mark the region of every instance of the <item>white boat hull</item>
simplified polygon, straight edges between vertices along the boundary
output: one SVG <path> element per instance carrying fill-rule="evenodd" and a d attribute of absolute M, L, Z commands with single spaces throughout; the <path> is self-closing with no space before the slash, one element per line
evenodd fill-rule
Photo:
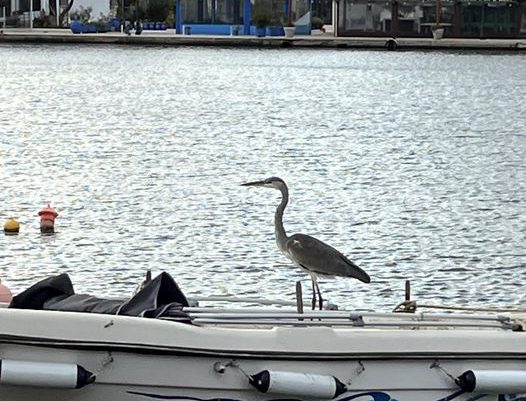
<path fill-rule="evenodd" d="M 58 401 L 62 400 L 95 401 L 111 400 L 116 401 L 149 400 L 193 400 L 236 401 L 313 400 L 309 397 L 260 393 L 248 384 L 247 379 L 236 369 L 227 370 L 223 375 L 214 372 L 213 365 L 222 358 L 204 358 L 150 355 L 137 355 L 117 352 L 112 354 L 115 361 L 99 372 L 95 382 L 80 389 L 61 389 L 37 387 L 0 385 L 0 399 L 12 401 L 25 400 Z M 476 401 L 500 401 L 525 400 L 509 394 L 462 394 L 459 388 L 439 371 L 429 369 L 434 360 L 363 361 L 364 370 L 360 376 L 350 378 L 359 366 L 358 361 L 308 362 L 238 360 L 245 371 L 254 372 L 272 368 L 300 372 L 314 372 L 352 380 L 348 391 L 335 399 L 342 401 Z M 34 358 L 38 354 L 38 360 L 72 360 L 95 372 L 100 369 L 107 357 L 105 352 L 43 350 L 32 347 L 16 348 L 17 357 Z M 443 361 L 443 365 L 452 372 L 461 372 L 474 366 L 482 368 L 525 369 L 524 362 L 488 361 Z"/>
<path fill-rule="evenodd" d="M 507 393 L 463 393 L 447 373 L 456 378 L 469 369 L 526 372 L 526 335 L 522 332 L 498 330 L 450 330 L 438 329 L 416 330 L 314 327 L 232 328 L 197 327 L 185 324 L 150 319 L 78 313 L 0 309 L 0 360 L 76 364 L 96 375 L 96 381 L 79 389 L 66 389 L 42 386 L 14 385 L 0 383 L 0 401 L 38 400 L 43 401 L 138 401 L 142 400 L 243 401 L 309 401 L 321 398 L 312 398 L 298 385 L 297 394 L 260 393 L 250 384 L 245 374 L 251 375 L 264 370 L 304 373 L 337 377 L 349 390 L 335 399 L 343 401 L 525 401 L 526 397 Z"/>

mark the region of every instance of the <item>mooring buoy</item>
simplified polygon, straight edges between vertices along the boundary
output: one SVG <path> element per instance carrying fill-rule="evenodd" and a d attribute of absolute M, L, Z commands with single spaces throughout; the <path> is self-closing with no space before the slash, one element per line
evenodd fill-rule
<path fill-rule="evenodd" d="M 6 235 L 15 235 L 19 233 L 20 225 L 18 221 L 15 218 L 11 217 L 5 222 L 4 227 L 4 231 Z"/>
<path fill-rule="evenodd" d="M 37 213 L 40 217 L 40 227 L 41 233 L 54 233 L 54 223 L 55 219 L 58 215 L 55 209 L 50 206 L 50 202 L 49 204 Z"/>

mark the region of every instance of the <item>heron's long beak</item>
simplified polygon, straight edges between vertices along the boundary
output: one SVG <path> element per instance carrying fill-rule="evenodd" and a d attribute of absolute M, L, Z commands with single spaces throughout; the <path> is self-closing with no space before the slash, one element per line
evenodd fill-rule
<path fill-rule="evenodd" d="M 241 186 L 263 186 L 265 182 L 263 181 L 252 181 L 254 182 L 249 182 L 241 184 Z"/>

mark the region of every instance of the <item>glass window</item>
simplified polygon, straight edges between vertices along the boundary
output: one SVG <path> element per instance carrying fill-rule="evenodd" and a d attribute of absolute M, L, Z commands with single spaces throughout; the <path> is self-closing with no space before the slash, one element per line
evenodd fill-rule
<path fill-rule="evenodd" d="M 271 20 L 270 24 L 273 26 L 279 26 L 287 22 L 287 0 L 270 0 L 268 5 L 270 12 Z"/>
<path fill-rule="evenodd" d="M 426 36 L 431 33 L 431 29 L 436 25 L 437 6 L 435 2 L 410 2 L 404 1 L 399 4 L 398 15 L 398 29 L 401 34 L 408 33 Z M 440 26 L 447 30 L 451 30 L 454 12 L 454 4 L 441 2 L 439 6 L 440 12 Z"/>
<path fill-rule="evenodd" d="M 410 33 L 419 34 L 421 31 L 421 24 L 423 16 L 423 8 L 421 4 L 417 3 L 410 3 L 404 2 L 399 4 L 398 15 L 398 29 L 400 33 Z"/>
<path fill-rule="evenodd" d="M 346 31 L 379 32 L 391 32 L 392 21 L 391 4 L 390 2 L 378 2 L 359 0 L 353 1 L 346 1 L 344 5 L 345 12 L 344 29 Z"/>
<path fill-rule="evenodd" d="M 489 36 L 496 36 L 509 34 L 513 32 L 514 28 L 514 24 L 512 3 L 506 3 L 492 2 L 485 5 L 483 9 L 484 11 L 484 15 L 483 34 Z"/>
<path fill-rule="evenodd" d="M 293 3 L 294 3 L 293 10 L 295 20 L 297 20 L 301 18 L 311 11 L 311 1 L 309 0 L 294 0 Z"/>
<path fill-rule="evenodd" d="M 519 3 L 519 13 L 521 14 L 520 33 L 526 34 L 526 3 Z"/>
<path fill-rule="evenodd" d="M 204 9 L 204 4 L 205 0 L 183 0 L 181 4 L 182 8 L 182 18 L 185 23 L 195 23 L 204 22 L 205 18 L 203 11 Z"/>
<path fill-rule="evenodd" d="M 422 14 L 418 25 L 419 33 L 430 37 L 432 29 L 436 24 L 437 20 L 437 4 L 434 2 L 422 2 L 420 5 Z M 439 5 L 440 18 L 439 16 L 440 27 L 445 29 L 446 33 L 452 30 L 454 18 L 454 4 L 452 3 L 441 2 Z"/>
<path fill-rule="evenodd" d="M 242 22 L 242 14 L 243 10 L 242 3 L 243 0 L 182 0 L 183 14 L 183 20 L 186 23 L 217 24 L 236 24 Z"/>
<path fill-rule="evenodd" d="M 229 24 L 240 23 L 241 19 L 241 0 L 216 0 L 215 23 L 224 23 Z"/>
<path fill-rule="evenodd" d="M 495 37 L 513 34 L 515 30 L 514 15 L 514 8 L 512 3 L 503 3 L 496 2 L 490 3 L 464 4 L 462 12 L 463 20 L 462 33 L 471 36 L 482 36 Z"/>

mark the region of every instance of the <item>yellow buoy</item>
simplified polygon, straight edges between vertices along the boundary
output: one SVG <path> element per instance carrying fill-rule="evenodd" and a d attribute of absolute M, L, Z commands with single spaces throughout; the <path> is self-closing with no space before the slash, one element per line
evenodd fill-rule
<path fill-rule="evenodd" d="M 4 225 L 4 232 L 7 234 L 16 234 L 19 232 L 20 226 L 19 222 L 14 218 L 9 218 Z"/>

